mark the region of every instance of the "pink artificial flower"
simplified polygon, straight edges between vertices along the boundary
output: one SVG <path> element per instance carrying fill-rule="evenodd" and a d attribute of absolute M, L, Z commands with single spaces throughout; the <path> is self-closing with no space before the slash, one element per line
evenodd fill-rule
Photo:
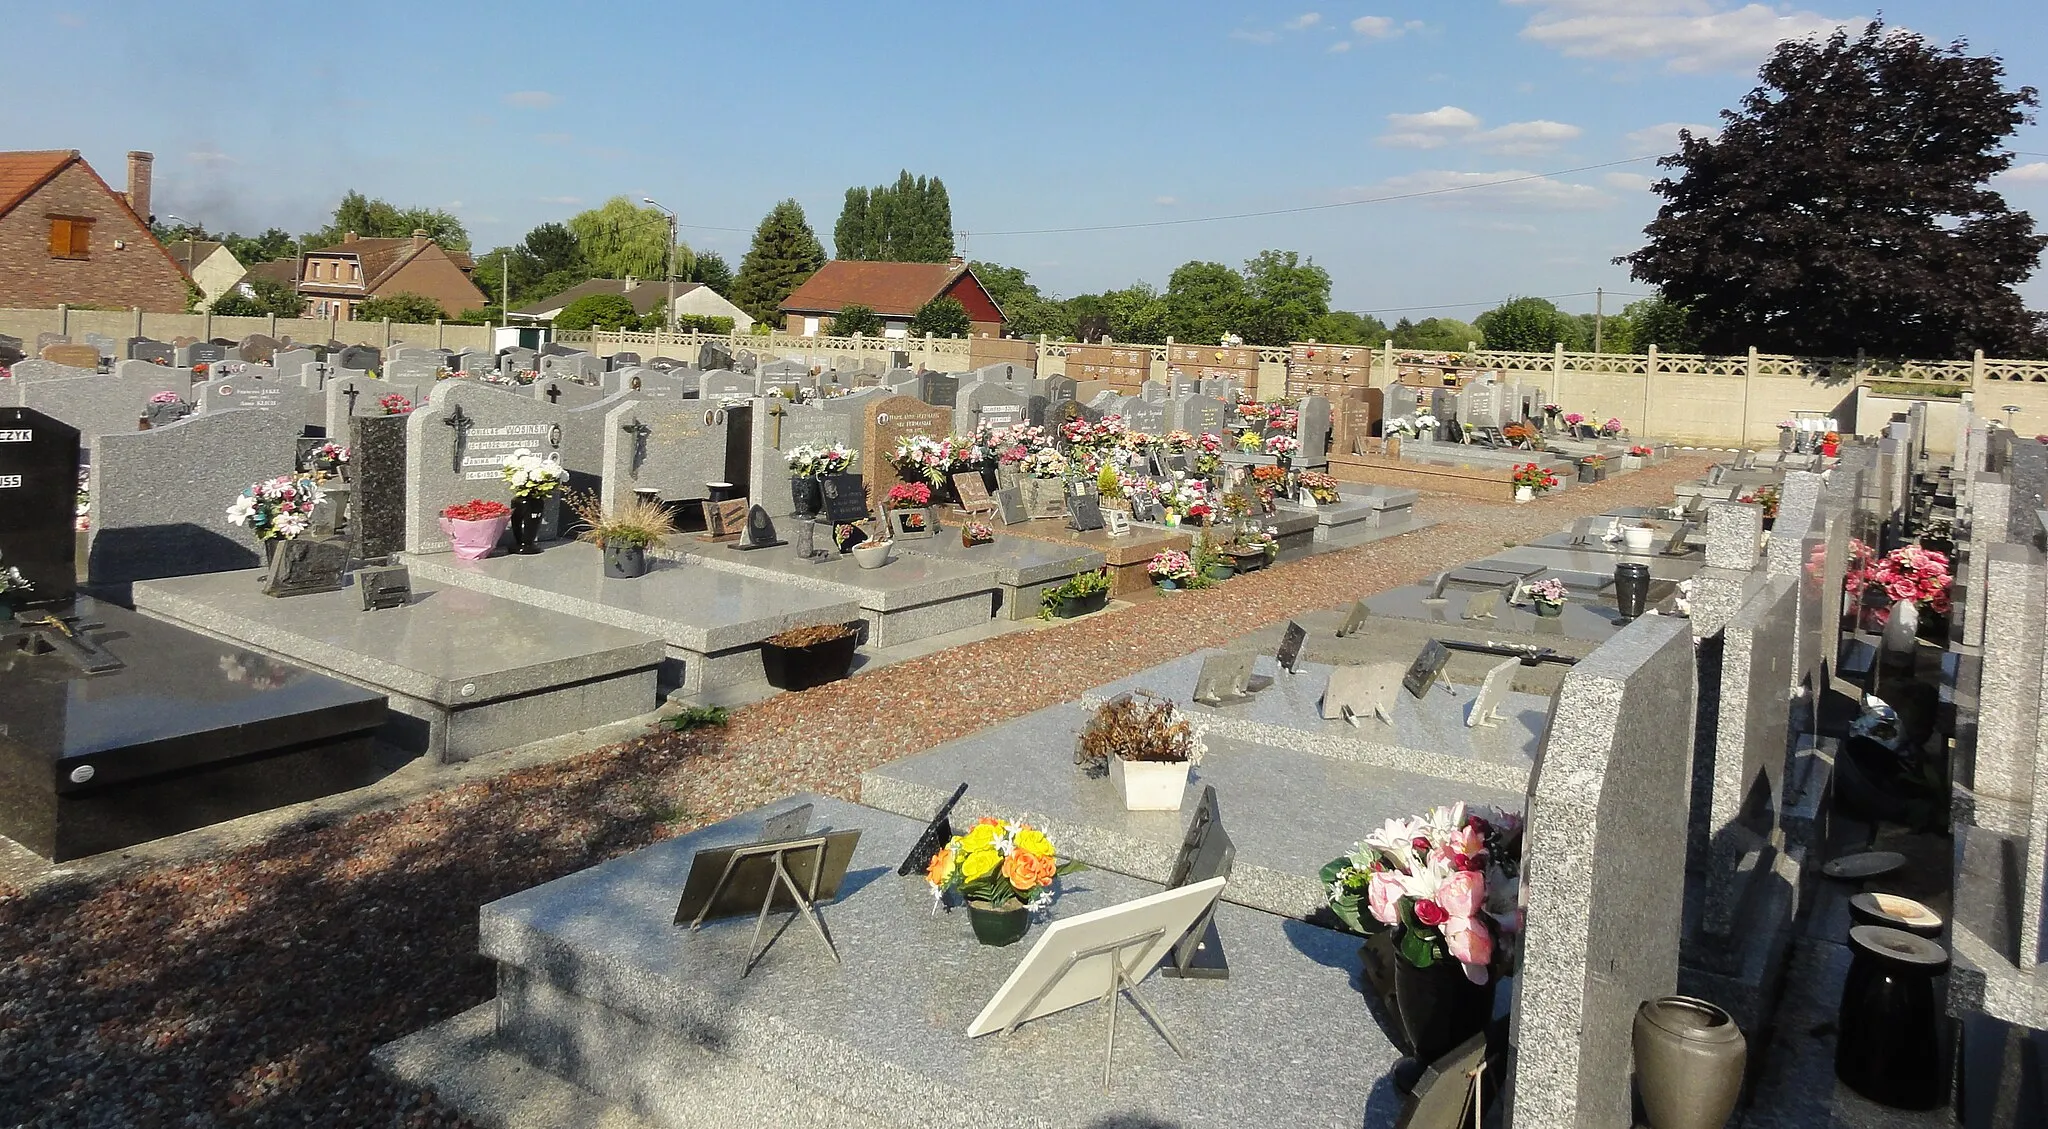
<path fill-rule="evenodd" d="M 1450 832 L 1443 837 L 1443 846 L 1449 853 L 1470 858 L 1484 853 L 1486 846 L 1483 831 L 1474 828 L 1469 820 L 1467 826 Z"/>
<path fill-rule="evenodd" d="M 1443 926 L 1442 931 L 1451 956 L 1460 962 L 1467 979 L 1474 984 L 1485 984 L 1489 978 L 1489 966 L 1493 956 L 1493 937 L 1485 923 L 1474 916 L 1452 917 Z"/>
<path fill-rule="evenodd" d="M 1439 884 L 1433 900 L 1453 919 L 1468 918 L 1481 910 L 1485 897 L 1485 877 L 1477 871 L 1461 870 Z"/>
<path fill-rule="evenodd" d="M 1400 924 L 1398 908 L 1400 900 L 1404 895 L 1400 882 L 1389 872 L 1375 872 L 1368 883 L 1368 907 L 1374 918 L 1384 924 L 1391 925 Z"/>
<path fill-rule="evenodd" d="M 1450 916 L 1440 904 L 1431 898 L 1418 898 L 1414 904 L 1414 910 L 1417 920 L 1426 926 L 1442 926 L 1449 920 Z"/>

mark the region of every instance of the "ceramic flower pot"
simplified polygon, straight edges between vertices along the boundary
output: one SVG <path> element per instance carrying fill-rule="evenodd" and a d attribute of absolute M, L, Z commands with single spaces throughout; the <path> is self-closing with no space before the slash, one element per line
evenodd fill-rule
<path fill-rule="evenodd" d="M 1165 592 L 1177 591 L 1180 586 L 1176 580 L 1170 577 L 1160 577 L 1156 579 L 1156 584 L 1160 591 Z"/>
<path fill-rule="evenodd" d="M 1559 618 L 1562 614 L 1563 603 L 1538 600 L 1533 603 L 1537 614 L 1540 618 Z"/>
<path fill-rule="evenodd" d="M 458 520 L 444 517 L 439 519 L 440 529 L 449 537 L 455 556 L 462 560 L 479 560 L 491 555 L 512 519 L 508 515 L 477 521 Z"/>
<path fill-rule="evenodd" d="M 1215 580 L 1224 580 L 1232 578 L 1237 574 L 1235 566 L 1231 564 L 1213 564 L 1206 567 L 1206 573 L 1209 578 Z"/>
<path fill-rule="evenodd" d="M 1014 944 L 1023 938 L 1029 927 L 1029 907 L 1021 903 L 1012 903 L 1002 906 L 970 899 L 965 903 L 971 926 L 978 941 L 985 946 L 1000 947 Z"/>
<path fill-rule="evenodd" d="M 1399 1020 L 1413 1057 L 1422 1064 L 1433 1063 L 1485 1028 L 1494 1011 L 1495 982 L 1475 986 L 1467 977 L 1457 960 L 1438 960 L 1425 969 L 1397 957 L 1393 968 Z"/>
<path fill-rule="evenodd" d="M 1533 501 L 1534 495 L 1534 487 L 1522 485 L 1514 488 L 1514 501 L 1519 505 Z"/>
<path fill-rule="evenodd" d="M 608 578 L 628 579 L 643 576 L 649 571 L 650 563 L 645 546 L 608 543 L 602 548 L 603 566 L 603 575 Z"/>
<path fill-rule="evenodd" d="M 539 553 L 537 544 L 545 510 L 545 495 L 533 494 L 515 497 L 511 504 L 510 526 L 514 542 L 513 554 L 530 555 Z"/>
<path fill-rule="evenodd" d="M 1648 526 L 1629 526 L 1622 529 L 1625 548 L 1632 553 L 1648 552 L 1652 547 L 1656 530 Z"/>
<path fill-rule="evenodd" d="M 1704 1001 L 1682 996 L 1670 996 L 1643 1002 L 1633 1021 L 1632 1040 L 1637 1088 L 1650 1129 L 1721 1129 L 1740 1096 L 1746 1059 L 1746 1042 L 1739 1028 L 1725 1010 Z"/>
<path fill-rule="evenodd" d="M 1109 761 L 1110 775 L 1124 801 L 1127 811 L 1177 811 L 1181 808 L 1191 765 L 1190 761 L 1166 762 L 1128 761 L 1118 756 L 1110 756 Z"/>
<path fill-rule="evenodd" d="M 892 545 L 890 541 L 874 541 L 855 545 L 851 551 L 856 564 L 863 569 L 873 569 L 882 567 L 889 562 Z"/>

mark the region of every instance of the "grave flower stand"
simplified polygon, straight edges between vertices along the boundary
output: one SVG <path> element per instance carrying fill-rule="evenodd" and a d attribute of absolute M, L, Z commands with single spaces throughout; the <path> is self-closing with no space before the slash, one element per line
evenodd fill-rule
<path fill-rule="evenodd" d="M 442 532 L 449 537 L 455 556 L 462 560 L 477 560 L 487 558 L 495 549 L 511 521 L 509 514 L 480 520 L 439 519 Z"/>
<path fill-rule="evenodd" d="M 1192 761 L 1131 761 L 1119 756 L 1110 756 L 1110 774 L 1127 811 L 1177 811 L 1181 808 Z"/>
<path fill-rule="evenodd" d="M 1110 594 L 1106 591 L 1080 596 L 1059 596 L 1052 609 L 1053 617 L 1059 619 L 1069 619 L 1103 610 L 1107 605 Z"/>
<path fill-rule="evenodd" d="M 856 633 L 842 624 L 793 629 L 771 637 L 762 643 L 762 656 L 765 676 L 771 686 L 788 691 L 804 690 L 843 679 L 849 675 L 858 640 Z"/>

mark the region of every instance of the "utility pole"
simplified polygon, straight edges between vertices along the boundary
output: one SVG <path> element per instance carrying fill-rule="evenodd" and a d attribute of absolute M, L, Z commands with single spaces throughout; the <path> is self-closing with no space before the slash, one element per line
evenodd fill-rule
<path fill-rule="evenodd" d="M 1604 311 L 1604 288 L 1596 288 L 1596 307 L 1594 341 L 1594 353 L 1599 354 L 1603 352 Z"/>
<path fill-rule="evenodd" d="M 509 250 L 501 253 L 501 303 L 504 313 L 509 315 Z"/>
<path fill-rule="evenodd" d="M 650 197 L 643 197 L 643 202 L 654 207 L 665 214 L 668 220 L 668 237 L 664 255 L 668 289 L 666 314 L 664 319 L 671 330 L 676 323 L 676 316 L 673 304 L 675 296 L 675 274 L 673 268 L 673 255 L 677 239 L 678 219 L 676 213 L 663 206 Z"/>

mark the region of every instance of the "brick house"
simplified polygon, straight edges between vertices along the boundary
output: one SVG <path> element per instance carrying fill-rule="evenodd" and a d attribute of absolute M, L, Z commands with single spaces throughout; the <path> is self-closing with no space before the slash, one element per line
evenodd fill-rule
<path fill-rule="evenodd" d="M 973 337 L 1001 337 L 1005 317 L 998 306 L 965 262 L 957 258 L 948 263 L 911 263 L 847 260 L 831 260 L 796 289 L 778 308 L 785 320 L 785 332 L 813 336 L 829 328 L 830 321 L 845 305 L 867 305 L 883 319 L 885 336 L 902 337 L 908 334 L 908 322 L 925 304 L 943 295 L 959 299 L 969 315 Z"/>
<path fill-rule="evenodd" d="M 338 245 L 306 251 L 297 261 L 296 290 L 305 303 L 305 317 L 351 321 L 356 306 L 368 299 L 405 292 L 416 293 L 437 301 L 450 318 L 488 305 L 487 298 L 468 277 L 472 260 L 466 253 L 445 251 L 422 230 L 407 238 L 363 238 L 350 231 Z"/>
<path fill-rule="evenodd" d="M 0 152 L 0 308 L 48 308 L 63 304 L 117 309 L 138 308 L 156 312 L 183 312 L 189 304 L 192 279 L 148 229 L 152 154 L 130 151 L 127 162 L 128 193 L 116 193 L 75 150 Z"/>

